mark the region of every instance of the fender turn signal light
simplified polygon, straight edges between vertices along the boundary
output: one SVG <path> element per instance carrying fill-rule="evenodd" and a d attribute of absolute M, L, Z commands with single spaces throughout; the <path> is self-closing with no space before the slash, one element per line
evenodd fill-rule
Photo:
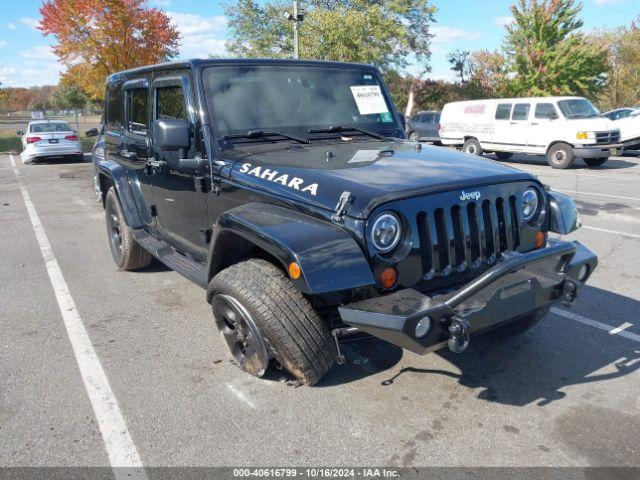
<path fill-rule="evenodd" d="M 301 269 L 299 265 L 295 262 L 291 262 L 288 267 L 288 272 L 291 278 L 295 280 L 299 279 L 301 275 Z"/>
<path fill-rule="evenodd" d="M 382 271 L 379 277 L 380 283 L 385 289 L 389 289 L 395 286 L 397 279 L 397 272 L 395 268 L 389 267 Z"/>
<path fill-rule="evenodd" d="M 545 246 L 546 244 L 546 233 L 545 233 L 541 231 L 537 231 L 535 235 L 535 249 L 539 249 Z"/>

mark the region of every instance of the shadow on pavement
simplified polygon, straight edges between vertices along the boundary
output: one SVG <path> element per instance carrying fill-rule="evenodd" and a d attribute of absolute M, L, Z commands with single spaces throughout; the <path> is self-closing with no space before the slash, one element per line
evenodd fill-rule
<path fill-rule="evenodd" d="M 595 170 L 614 170 L 630 168 L 634 167 L 638 165 L 638 161 L 630 161 L 619 157 L 608 159 L 608 161 L 603 165 L 598 167 L 589 167 L 581 160 L 578 158 L 568 170 L 582 169 Z M 513 166 L 517 168 L 517 164 L 548 167 L 551 171 L 551 168 L 548 164 L 546 158 L 542 156 L 527 155 L 523 154 L 518 154 L 508 161 L 500 161 L 493 155 L 486 157 L 504 163 L 513 164 Z M 627 155 L 631 157 L 635 155 Z"/>
<path fill-rule="evenodd" d="M 561 389 L 574 385 L 602 382 L 625 376 L 640 369 L 640 345 L 631 340 L 616 336 L 572 320 L 549 314 L 535 327 L 523 335 L 502 340 L 490 332 L 473 338 L 468 350 L 462 354 L 454 354 L 445 348 L 435 353 L 452 365 L 452 369 L 433 369 L 413 367 L 404 368 L 380 384 L 387 388 L 409 373 L 416 382 L 415 374 L 422 376 L 421 381 L 427 383 L 436 375 L 456 379 L 460 385 L 473 389 L 481 389 L 476 398 L 488 401 L 515 406 L 523 406 L 536 401 L 539 407 L 561 399 L 567 395 Z M 588 286 L 582 292 L 587 307 L 594 307 L 589 303 L 599 304 L 604 311 L 607 305 L 614 306 L 619 315 L 611 316 L 614 326 L 619 325 L 621 316 L 633 323 L 630 313 L 640 311 L 640 301 Z M 597 315 L 598 309 L 586 308 Z M 368 356 L 373 356 L 374 352 L 366 351 Z M 348 369 L 356 369 L 349 364 Z"/>

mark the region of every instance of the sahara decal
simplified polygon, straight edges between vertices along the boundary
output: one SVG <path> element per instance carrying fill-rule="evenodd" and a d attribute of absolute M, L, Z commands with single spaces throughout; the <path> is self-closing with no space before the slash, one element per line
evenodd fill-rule
<path fill-rule="evenodd" d="M 258 166 L 253 167 L 253 165 L 249 163 L 245 163 L 241 165 L 240 172 L 273 182 L 278 183 L 290 188 L 303 192 L 308 192 L 313 196 L 317 196 L 318 183 L 306 184 L 305 183 L 304 179 L 286 174 L 281 174 L 278 171 Z"/>

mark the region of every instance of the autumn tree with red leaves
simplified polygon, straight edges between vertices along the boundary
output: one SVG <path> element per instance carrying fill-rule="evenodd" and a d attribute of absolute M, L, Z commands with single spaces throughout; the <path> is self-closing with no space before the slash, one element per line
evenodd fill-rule
<path fill-rule="evenodd" d="M 38 28 L 46 35 L 54 35 L 58 43 L 53 48 L 61 63 L 68 68 L 62 76 L 61 82 L 79 87 L 92 99 L 100 100 L 104 97 L 105 76 L 118 71 L 169 60 L 177 55 L 180 36 L 176 28 L 171 24 L 168 15 L 160 9 L 148 7 L 147 0 L 45 0 L 40 9 L 41 18 Z"/>

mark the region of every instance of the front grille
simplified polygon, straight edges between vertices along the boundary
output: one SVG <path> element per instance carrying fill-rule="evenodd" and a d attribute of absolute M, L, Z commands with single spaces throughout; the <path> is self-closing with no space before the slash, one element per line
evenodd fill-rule
<path fill-rule="evenodd" d="M 476 202 L 472 201 L 445 208 L 436 208 L 430 211 L 419 211 L 417 216 L 423 275 L 428 279 L 438 276 L 446 276 L 453 272 L 462 272 L 466 270 L 478 268 L 483 264 L 493 264 L 504 252 L 517 251 L 520 245 L 520 222 L 515 195 Z"/>
<path fill-rule="evenodd" d="M 596 144 L 609 144 L 616 143 L 620 141 L 620 134 L 619 129 L 615 131 L 607 132 L 596 132 Z"/>

